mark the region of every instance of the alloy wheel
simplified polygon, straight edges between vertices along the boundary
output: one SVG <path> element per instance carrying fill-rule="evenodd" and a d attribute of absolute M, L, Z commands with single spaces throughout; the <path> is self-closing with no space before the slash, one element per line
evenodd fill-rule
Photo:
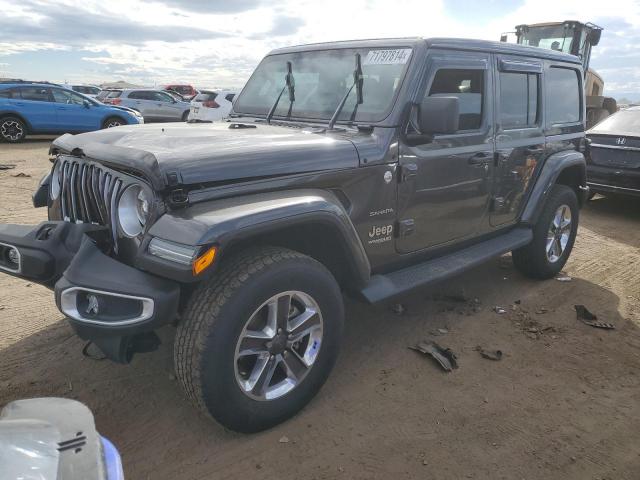
<path fill-rule="evenodd" d="M 10 119 L 4 121 L 0 126 L 0 133 L 2 137 L 10 141 L 17 141 L 21 139 L 24 134 L 24 130 L 22 124 L 16 120 Z"/>
<path fill-rule="evenodd" d="M 559 206 L 554 215 L 547 234 L 546 249 L 547 259 L 552 263 L 557 262 L 562 256 L 570 239 L 572 227 L 572 220 L 571 209 L 566 204 Z"/>
<path fill-rule="evenodd" d="M 279 398 L 295 389 L 310 371 L 319 354 L 323 333 L 323 321 L 321 312 L 315 300 L 307 294 L 299 291 L 287 291 L 275 295 L 262 304 L 251 316 L 245 325 L 236 345 L 234 364 L 236 380 L 244 394 L 255 400 L 265 401 Z"/>

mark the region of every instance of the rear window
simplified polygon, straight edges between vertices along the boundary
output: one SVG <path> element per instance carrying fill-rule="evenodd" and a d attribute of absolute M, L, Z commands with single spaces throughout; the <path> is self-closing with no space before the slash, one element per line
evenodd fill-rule
<path fill-rule="evenodd" d="M 218 95 L 218 94 L 214 92 L 209 92 L 211 93 L 201 93 L 197 95 L 194 99 L 194 101 L 199 102 L 212 101 L 216 99 Z"/>
<path fill-rule="evenodd" d="M 50 97 L 48 88 L 38 87 L 21 87 L 19 90 L 22 99 L 32 101 L 43 101 L 47 102 L 51 100 Z"/>
<path fill-rule="evenodd" d="M 608 117 L 594 127 L 598 132 L 616 134 L 627 134 L 640 135 L 640 110 L 622 110 Z"/>
<path fill-rule="evenodd" d="M 547 94 L 547 116 L 550 124 L 559 124 L 580 122 L 581 118 L 580 109 L 580 84 L 577 70 L 566 68 L 552 67 L 549 71 L 545 78 Z"/>
<path fill-rule="evenodd" d="M 538 74 L 519 73 L 501 72 L 499 77 L 500 81 L 500 124 L 503 129 L 513 129 L 531 127 L 537 124 L 538 88 Z"/>

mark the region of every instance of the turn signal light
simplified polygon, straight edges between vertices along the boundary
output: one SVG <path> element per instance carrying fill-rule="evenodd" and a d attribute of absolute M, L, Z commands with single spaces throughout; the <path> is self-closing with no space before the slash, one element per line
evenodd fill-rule
<path fill-rule="evenodd" d="M 192 264 L 192 272 L 194 276 L 198 275 L 208 268 L 214 261 L 217 250 L 216 246 L 211 247 L 204 253 L 195 259 Z"/>

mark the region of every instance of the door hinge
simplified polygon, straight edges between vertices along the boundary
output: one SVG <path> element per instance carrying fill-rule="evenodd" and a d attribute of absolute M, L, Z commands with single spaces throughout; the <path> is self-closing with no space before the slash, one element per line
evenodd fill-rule
<path fill-rule="evenodd" d="M 410 163 L 401 166 L 401 173 L 400 178 L 403 183 L 412 177 L 413 177 L 417 175 L 418 168 L 416 164 Z"/>
<path fill-rule="evenodd" d="M 410 235 L 414 233 L 415 229 L 415 224 L 414 219 L 406 219 L 398 222 L 398 235 L 401 237 L 405 237 Z"/>

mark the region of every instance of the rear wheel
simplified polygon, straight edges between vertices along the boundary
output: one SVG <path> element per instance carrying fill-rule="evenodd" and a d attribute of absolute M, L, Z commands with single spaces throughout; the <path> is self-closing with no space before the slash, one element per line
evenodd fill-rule
<path fill-rule="evenodd" d="M 117 127 L 120 126 L 128 124 L 121 118 L 119 117 L 109 117 L 104 121 L 103 126 L 104 129 Z"/>
<path fill-rule="evenodd" d="M 309 402 L 322 386 L 334 365 L 338 353 L 344 316 L 341 292 L 331 273 L 321 264 L 311 258 L 291 250 L 276 248 L 261 248 L 243 252 L 229 259 L 212 280 L 201 284 L 193 295 L 186 309 L 183 322 L 179 325 L 174 347 L 176 372 L 188 396 L 198 407 L 228 428 L 243 432 L 254 432 L 269 428 L 293 416 Z"/>
<path fill-rule="evenodd" d="M 521 272 L 530 277 L 540 279 L 552 278 L 562 270 L 572 250 L 577 232 L 579 216 L 579 208 L 576 194 L 570 187 L 563 185 L 554 185 L 537 222 L 533 229 L 533 239 L 531 243 L 513 252 L 513 260 L 515 265 Z"/>
<path fill-rule="evenodd" d="M 0 118 L 0 138 L 10 143 L 17 143 L 23 141 L 26 136 L 27 129 L 25 123 L 20 118 L 13 116 L 8 116 Z"/>

